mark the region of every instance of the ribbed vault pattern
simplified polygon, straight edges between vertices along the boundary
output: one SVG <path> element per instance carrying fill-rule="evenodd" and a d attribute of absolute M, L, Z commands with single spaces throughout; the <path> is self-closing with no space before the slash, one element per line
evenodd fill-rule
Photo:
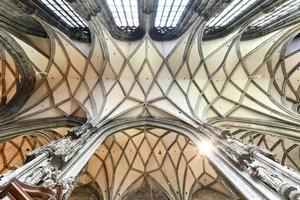
<path fill-rule="evenodd" d="M 51 40 L 41 40 L 40 43 L 48 43 L 37 49 L 29 45 L 31 41 L 22 40 L 15 37 L 12 34 L 6 33 L 12 36 L 25 51 L 29 59 L 34 66 L 36 82 L 35 88 L 26 104 L 14 116 L 5 120 L 10 122 L 14 121 L 29 120 L 56 117 L 74 117 L 85 118 L 98 111 L 94 110 L 95 101 L 92 93 L 101 93 L 101 89 L 99 87 L 96 70 L 93 66 L 101 67 L 101 52 L 94 47 L 95 55 L 89 54 L 89 47 L 79 43 L 78 46 L 82 45 L 88 55 L 86 55 L 79 50 L 68 38 L 44 24 L 45 28 L 51 36 Z M 87 62 L 88 58 L 89 58 L 93 61 Z M 45 49 L 49 46 L 49 50 Z M 46 54 L 47 51 L 51 53 Z"/>
<path fill-rule="evenodd" d="M 2 49 L 0 45 L 0 78 L 1 76 L 0 83 L 0 97 L 1 95 L 0 106 L 1 106 L 5 105 L 14 95 L 17 91 L 21 81 L 22 81 L 22 76 L 19 72 L 14 60 L 10 54 L 3 48 Z"/>
<path fill-rule="evenodd" d="M 274 153 L 275 157 L 277 160 L 279 162 L 283 165 L 295 170 L 300 171 L 300 147 L 299 143 L 289 139 L 276 137 L 276 136 L 250 131 L 240 130 L 235 130 L 235 131 L 231 133 L 236 137 L 251 143 L 256 144 L 256 145 L 261 147 L 261 148 L 269 150 Z"/>
<path fill-rule="evenodd" d="M 300 74 L 299 69 L 300 71 L 299 54 L 298 39 L 293 40 L 292 38 L 284 43 L 280 53 L 280 60 L 272 66 L 271 75 L 272 73 L 274 88 L 278 94 L 275 96 L 281 96 L 280 100 L 281 104 L 288 108 L 299 112 L 298 107 L 300 100 L 300 95 L 299 97 L 300 91 L 300 81 L 299 76 Z M 291 42 L 295 43 L 293 48 L 289 48 Z"/>
<path fill-rule="evenodd" d="M 142 128 L 131 129 L 119 132 L 107 138 L 104 143 L 100 146 L 89 162 L 84 173 L 80 179 L 80 184 L 88 184 L 96 182 L 103 196 L 103 199 L 131 199 L 129 194 L 151 194 L 152 191 L 154 196 L 160 196 L 169 199 L 187 199 L 191 198 L 194 192 L 200 189 L 207 188 L 218 191 L 228 197 L 230 193 L 224 186 L 222 181 L 218 174 L 213 168 L 205 157 L 199 152 L 198 147 L 187 138 L 176 133 L 160 129 L 148 127 L 140 127 Z"/>
<path fill-rule="evenodd" d="M 44 47 L 49 49 L 45 51 L 35 47 L 29 42 L 0 28 L 0 33 L 7 35 L 23 49 L 34 69 L 36 82 L 30 97 L 23 106 L 7 118 L 1 119 L 0 125 L 40 120 L 47 121 L 48 118 L 59 118 L 68 119 L 77 117 L 87 119 L 99 128 L 113 119 L 145 116 L 173 118 L 180 119 L 196 127 L 206 122 L 241 131 L 237 136 L 255 143 L 277 153 L 277 157 L 282 163 L 299 170 L 299 145 L 292 142 L 299 139 L 299 69 L 299 50 L 290 51 L 294 39 L 299 32 L 299 23 L 294 25 L 281 29 L 259 38 L 245 41 L 241 40 L 243 32 L 254 17 L 225 37 L 207 41 L 202 41 L 205 24 L 203 15 L 196 19 L 194 24 L 177 40 L 162 42 L 153 41 L 147 34 L 139 41 L 131 42 L 118 41 L 112 37 L 99 16 L 92 16 L 89 22 L 92 34 L 92 41 L 89 45 L 71 41 L 57 29 L 38 19 L 49 35 L 49 39 Z M 143 185 L 147 186 L 151 183 L 170 198 L 179 199 L 190 197 L 200 188 L 210 188 L 226 193 L 217 174 L 208 162 L 206 158 L 200 155 L 194 145 L 185 137 L 163 130 L 145 127 L 121 132 L 107 138 L 90 161 L 80 183 L 87 184 L 93 181 L 97 183 L 104 199 L 116 199 L 125 196 L 131 192 L 137 192 Z M 278 139 L 269 137 L 265 134 L 276 135 Z M 21 152 L 16 153 L 22 161 Z M 16 143 L 25 143 L 25 138 Z M 23 149 L 10 144 L 15 149 Z M 58 126 L 54 120 L 52 126 Z"/>
<path fill-rule="evenodd" d="M 249 120 L 256 124 L 257 119 L 264 121 L 267 126 L 271 120 L 279 124 L 288 122 L 292 126 L 296 126 L 299 122 L 299 114 L 293 109 L 298 97 L 293 97 L 294 101 L 288 96 L 295 95 L 298 88 L 298 80 L 290 75 L 297 72 L 296 68 L 298 59 L 296 53 L 286 56 L 285 52 L 288 45 L 298 33 L 298 27 L 294 26 L 274 32 L 266 36 L 248 41 L 239 41 L 245 27 L 243 27 L 225 38 L 209 41 L 202 41 L 202 26 L 194 26 L 179 40 L 171 42 L 154 42 L 147 35 L 140 42 L 132 43 L 119 42 L 111 37 L 96 17 L 93 25 L 98 27 L 96 34 L 106 42 L 103 46 L 104 58 L 106 62 L 102 77 L 105 93 L 104 109 L 98 116 L 97 121 L 102 121 L 110 118 L 136 116 L 140 115 L 145 109 L 154 116 L 172 116 L 193 124 L 206 121 L 214 123 L 224 121 L 228 121 L 219 125 L 227 126 L 229 121 L 242 121 L 249 124 Z M 278 87 L 275 82 L 284 84 Z M 292 137 L 298 137 L 295 132 Z M 287 71 L 280 71 L 283 67 Z"/>
<path fill-rule="evenodd" d="M 0 143 L 0 174 L 15 170 L 16 169 L 21 166 L 25 163 L 27 153 L 28 153 L 35 149 L 43 146 L 47 144 L 52 141 L 62 138 L 66 131 L 66 128 L 57 128 L 59 129 L 46 130 L 42 130 L 32 133 L 27 133 L 22 136 L 16 137 L 10 140 Z"/>
<path fill-rule="evenodd" d="M 123 42 L 113 39 L 98 18 L 92 18 L 90 25 L 95 27 L 93 41 L 89 47 L 78 44 L 74 44 L 58 31 L 43 23 L 50 36 L 51 52 L 48 56 L 40 52 L 19 39 L 15 38 L 18 43 L 23 47 L 29 58 L 35 65 L 37 82 L 35 90 L 25 105 L 17 114 L 14 120 L 35 119 L 47 117 L 69 117 L 75 116 L 86 117 L 95 123 L 102 124 L 116 117 L 123 117 L 138 116 L 147 111 L 153 116 L 177 117 L 193 125 L 207 121 L 215 123 L 225 121 L 219 125 L 225 125 L 229 121 L 257 119 L 279 123 L 288 122 L 295 125 L 299 123 L 298 114 L 295 109 L 297 102 L 298 79 L 296 78 L 297 54 L 285 55 L 285 49 L 298 32 L 297 26 L 292 26 L 272 33 L 266 36 L 248 41 L 240 41 L 243 28 L 222 39 L 207 41 L 202 41 L 202 31 L 203 27 L 196 23 L 180 39 L 170 42 L 155 42 L 147 35 L 139 42 Z"/>

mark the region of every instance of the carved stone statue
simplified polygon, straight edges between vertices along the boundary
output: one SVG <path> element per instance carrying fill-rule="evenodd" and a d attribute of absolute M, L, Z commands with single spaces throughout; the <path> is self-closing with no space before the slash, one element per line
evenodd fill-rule
<path fill-rule="evenodd" d="M 240 162 L 245 159 L 250 160 L 252 160 L 251 159 L 255 153 L 259 153 L 268 158 L 275 160 L 275 155 L 271 152 L 269 150 L 263 149 L 253 144 L 250 144 L 245 142 L 238 139 L 227 138 L 226 140 L 228 145 L 225 144 L 227 143 L 224 143 L 225 147 L 226 145 L 229 153 L 230 152 L 236 156 L 236 157 L 240 157 L 236 159 L 241 161 L 238 162 L 241 164 L 243 162 Z"/>
<path fill-rule="evenodd" d="M 207 124 L 204 124 L 202 127 L 208 129 L 214 133 L 212 137 L 216 136 L 214 139 L 217 146 L 222 152 L 242 169 L 247 171 L 251 176 L 255 177 L 263 182 L 278 193 L 282 197 L 289 200 L 300 200 L 300 192 L 297 187 L 293 186 L 288 183 L 283 181 L 280 177 L 272 172 L 272 170 L 266 168 L 258 164 L 257 164 L 255 155 L 258 153 L 274 161 L 275 161 L 275 155 L 270 151 L 257 146 L 235 138 L 230 137 L 230 134 L 227 133 L 225 129 L 224 129 Z"/>
<path fill-rule="evenodd" d="M 38 185 L 44 183 L 46 183 L 47 186 L 53 187 L 55 184 L 56 179 L 60 171 L 56 169 L 53 166 L 49 165 L 45 165 L 47 166 L 41 166 L 35 169 L 25 180 L 26 183 L 33 185 Z"/>
<path fill-rule="evenodd" d="M 36 149 L 28 153 L 27 152 L 26 162 L 29 162 L 35 158 L 43 153 L 48 153 L 49 156 L 53 154 L 53 150 L 52 150 L 51 146 L 53 146 L 61 140 L 56 141 L 52 142 L 47 145 Z"/>
<path fill-rule="evenodd" d="M 63 187 L 63 199 L 67 199 L 71 194 L 74 188 L 74 185 L 75 179 L 76 178 L 72 177 L 67 180 L 65 180 L 60 183 Z"/>
<path fill-rule="evenodd" d="M 230 134 L 229 130 L 225 129 L 221 127 L 210 125 L 212 124 L 204 123 L 203 125 L 203 129 L 204 128 L 211 130 L 217 137 L 221 138 L 225 138 L 230 135 Z"/>
<path fill-rule="evenodd" d="M 90 123 L 87 123 L 80 127 L 74 127 L 69 130 L 68 133 L 67 137 L 60 139 L 45 146 L 35 150 L 28 154 L 27 161 L 27 162 L 42 154 L 43 153 L 47 152 L 50 158 L 52 156 L 51 163 L 58 168 L 60 168 L 78 152 L 88 139 L 96 130 Z"/>
<path fill-rule="evenodd" d="M 47 152 L 51 160 L 49 164 L 43 167 L 39 167 L 33 171 L 31 175 L 29 175 L 25 181 L 29 184 L 35 185 L 44 184 L 47 186 L 52 187 L 56 184 L 56 178 L 60 171 L 57 169 L 61 169 L 65 163 L 69 161 L 82 147 L 88 139 L 95 131 L 91 124 L 88 123 L 81 127 L 72 128 L 71 132 L 80 137 L 76 138 L 69 136 L 51 143 L 43 147 L 31 152 L 29 155 L 31 157 L 35 157 L 43 153 Z"/>
<path fill-rule="evenodd" d="M 245 146 L 245 150 L 249 151 L 252 155 L 253 154 L 257 152 L 261 154 L 270 159 L 275 160 L 275 155 L 270 151 L 257 146 L 253 144 L 246 144 Z"/>
<path fill-rule="evenodd" d="M 243 143 L 237 140 L 231 139 L 228 138 L 223 144 L 224 145 L 222 148 L 224 153 L 229 157 L 237 164 L 241 167 L 243 167 L 245 163 L 245 161 L 251 161 L 251 153 L 245 149 Z"/>
<path fill-rule="evenodd" d="M 291 200 L 300 200 L 300 192 L 297 187 L 293 186 L 288 183 L 284 182 L 280 177 L 264 167 L 256 163 L 254 155 L 257 153 L 259 153 L 270 159 L 275 160 L 275 156 L 269 151 L 261 148 L 253 144 L 247 143 L 238 139 L 227 138 L 225 139 L 220 139 L 218 144 L 220 149 L 232 160 L 239 165 L 242 169 L 247 171 L 251 176 L 255 177 L 263 182 L 278 193 L 278 194 L 286 199 Z"/>
<path fill-rule="evenodd" d="M 74 127 L 69 130 L 68 131 L 68 136 L 70 136 L 75 139 L 79 138 L 79 137 L 90 129 L 94 128 L 93 127 L 91 123 L 87 123 L 79 127 Z"/>
<path fill-rule="evenodd" d="M 277 175 L 265 168 L 261 166 L 250 163 L 248 167 L 248 172 L 249 172 L 251 176 L 255 176 L 277 192 L 279 194 L 286 199 L 293 200 L 299 200 L 300 198 L 300 193 L 297 188 L 285 182 Z"/>

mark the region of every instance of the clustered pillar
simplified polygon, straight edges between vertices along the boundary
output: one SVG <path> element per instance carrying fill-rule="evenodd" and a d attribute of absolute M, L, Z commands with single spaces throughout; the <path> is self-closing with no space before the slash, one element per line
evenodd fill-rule
<path fill-rule="evenodd" d="M 61 180 L 60 175 L 61 170 L 68 162 L 83 146 L 88 140 L 92 134 L 96 132 L 96 128 L 93 127 L 91 123 L 87 123 L 80 127 L 75 127 L 70 129 L 66 137 L 52 142 L 45 146 L 37 149 L 29 153 L 27 157 L 26 164 L 22 167 L 14 171 L 3 175 L 0 179 L 0 185 L 3 186 L 8 185 L 15 179 L 17 179 L 23 183 L 32 186 L 36 186 L 48 188 L 53 189 L 54 192 L 58 192 L 57 196 L 58 200 L 60 198 L 67 199 L 74 187 L 75 180 L 81 175 L 79 174 L 75 174 L 67 179 Z M 61 190 L 56 190 L 57 186 L 61 186 Z"/>
<path fill-rule="evenodd" d="M 80 176 L 85 164 L 72 166 L 77 164 L 74 157 L 83 156 L 88 157 L 92 156 L 91 152 L 83 151 L 80 149 L 90 149 L 91 142 L 99 144 L 104 138 L 96 136 L 107 133 L 101 133 L 100 129 L 95 127 L 91 123 L 87 123 L 80 127 L 71 128 L 66 137 L 53 142 L 45 146 L 35 150 L 28 154 L 27 163 L 22 167 L 12 172 L 2 175 L 0 179 L 0 186 L 6 187 L 16 180 L 23 184 L 33 187 L 40 187 L 48 189 L 57 194 L 55 199 L 67 199 L 70 195 L 78 178 Z M 201 137 L 205 136 L 213 145 L 214 150 L 211 153 L 225 158 L 231 171 L 239 171 L 248 173 L 253 180 L 247 183 L 257 188 L 262 184 L 265 186 L 262 190 L 258 189 L 257 192 L 265 192 L 267 190 L 278 195 L 278 199 L 296 200 L 300 200 L 300 191 L 299 193 L 300 178 L 299 174 L 282 166 L 275 161 L 275 156 L 270 152 L 255 145 L 231 137 L 226 130 L 207 124 L 205 124 L 199 128 Z M 75 174 L 63 176 L 63 172 L 69 169 L 71 164 L 71 168 L 80 166 L 81 169 L 77 169 Z M 228 174 L 223 174 L 225 177 L 230 178 Z M 235 187 L 244 187 L 242 184 Z"/>

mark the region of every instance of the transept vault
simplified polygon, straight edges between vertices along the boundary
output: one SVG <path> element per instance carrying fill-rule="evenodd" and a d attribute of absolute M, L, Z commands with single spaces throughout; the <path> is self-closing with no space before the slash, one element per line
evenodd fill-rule
<path fill-rule="evenodd" d="M 101 0 L 86 0 L 68 1 L 72 7 L 88 23 L 91 43 L 73 40 L 80 34 L 71 34 L 52 20 L 47 21 L 38 9 L 26 0 L 13 1 L 20 13 L 29 18 L 28 22 L 38 28 L 40 34 L 30 34 L 30 30 L 22 32 L 16 25 L 9 27 L 0 23 L 0 153 L 2 160 L 0 164 L 0 197 L 4 199 L 92 199 L 115 200 L 147 199 L 186 200 L 215 199 L 277 199 L 300 200 L 300 194 L 300 117 L 299 23 L 293 23 L 250 39 L 243 39 L 243 35 L 254 20 L 274 10 L 282 1 L 265 1 L 258 12 L 245 19 L 229 33 L 220 37 L 205 39 L 207 32 L 205 24 L 228 2 L 215 0 L 192 4 L 189 23 L 183 23 L 180 30 L 172 34 L 172 40 L 158 39 L 151 27 L 151 9 L 146 4 L 142 15 L 144 30 L 140 32 L 137 41 L 116 31 L 107 22 L 107 14 Z M 5 1 L 0 5 L 13 6 Z"/>

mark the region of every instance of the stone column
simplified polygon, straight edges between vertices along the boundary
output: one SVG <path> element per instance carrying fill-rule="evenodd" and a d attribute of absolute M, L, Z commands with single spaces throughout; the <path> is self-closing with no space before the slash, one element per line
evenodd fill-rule
<path fill-rule="evenodd" d="M 229 132 L 224 129 L 206 124 L 205 126 L 210 132 L 209 134 L 215 146 L 224 154 L 241 170 L 246 172 L 251 175 L 252 178 L 263 183 L 273 190 L 284 199 L 291 200 L 300 200 L 300 175 L 297 173 L 282 166 L 275 161 L 275 156 L 269 151 L 261 148 L 257 146 L 229 136 Z"/>
<path fill-rule="evenodd" d="M 212 152 L 206 156 L 210 161 L 223 176 L 247 199 L 263 199 L 267 198 L 274 199 L 300 200 L 299 188 L 300 184 L 300 175 L 282 166 L 274 161 L 274 155 L 270 152 L 248 143 L 230 137 L 226 130 L 206 124 L 196 129 L 184 123 L 171 120 L 148 118 L 116 120 L 103 126 L 99 129 L 94 127 L 88 123 L 80 127 L 72 128 L 65 138 L 55 141 L 39 149 L 32 151 L 28 156 L 27 164 L 13 172 L 0 176 L 0 186 L 5 186 L 16 179 L 27 185 L 39 187 L 49 188 L 58 193 L 59 196 L 66 200 L 71 193 L 77 180 L 89 159 L 108 136 L 120 130 L 138 126 L 148 126 L 159 127 L 177 131 L 190 137 L 196 143 L 208 140 L 214 145 Z M 58 185 L 60 189 L 57 191 Z"/>
<path fill-rule="evenodd" d="M 26 164 L 13 172 L 10 172 L 1 176 L 0 179 L 0 186 L 5 186 L 15 179 L 17 179 L 23 183 L 32 186 L 42 186 L 48 188 L 56 188 L 56 186 L 60 185 L 62 189 L 61 194 L 58 196 L 66 197 L 70 194 L 73 189 L 73 184 L 80 174 L 74 174 L 74 176 L 62 181 L 58 180 L 61 170 L 70 159 L 82 148 L 92 135 L 94 133 L 98 130 L 89 123 L 87 123 L 80 127 L 75 127 L 70 129 L 66 137 L 53 142 L 45 146 L 32 151 L 28 155 L 27 159 Z"/>

